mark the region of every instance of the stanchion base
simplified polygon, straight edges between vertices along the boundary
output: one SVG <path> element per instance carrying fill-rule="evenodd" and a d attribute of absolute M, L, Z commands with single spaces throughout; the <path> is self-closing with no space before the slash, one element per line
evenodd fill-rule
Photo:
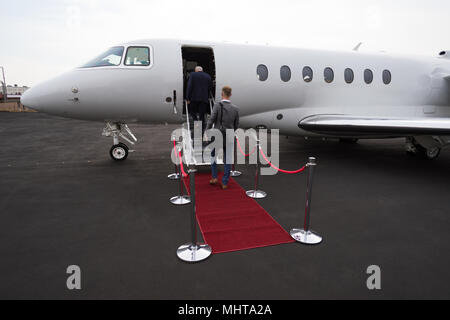
<path fill-rule="evenodd" d="M 168 179 L 173 180 L 178 180 L 179 178 L 179 174 L 177 173 L 173 173 L 169 175 L 168 174 Z"/>
<path fill-rule="evenodd" d="M 177 196 L 170 198 L 170 202 L 175 205 L 182 205 L 189 204 L 191 201 L 189 196 L 183 195 L 185 196 Z"/>
<path fill-rule="evenodd" d="M 261 199 L 267 197 L 267 193 L 263 191 L 259 190 L 248 190 L 250 191 L 246 191 L 247 196 L 251 198 L 257 199 Z"/>
<path fill-rule="evenodd" d="M 231 177 L 238 177 L 242 175 L 242 172 L 234 170 L 235 171 L 231 171 L 230 174 Z"/>
<path fill-rule="evenodd" d="M 212 251 L 211 247 L 207 244 L 195 245 L 193 243 L 189 243 L 181 246 L 177 249 L 177 254 L 178 258 L 186 262 L 188 262 L 193 263 L 202 261 L 206 259 L 211 255 Z"/>
<path fill-rule="evenodd" d="M 298 242 L 305 244 L 312 245 L 318 244 L 322 242 L 322 237 L 312 231 L 306 231 L 302 229 L 292 229 L 290 232 L 291 237 Z"/>

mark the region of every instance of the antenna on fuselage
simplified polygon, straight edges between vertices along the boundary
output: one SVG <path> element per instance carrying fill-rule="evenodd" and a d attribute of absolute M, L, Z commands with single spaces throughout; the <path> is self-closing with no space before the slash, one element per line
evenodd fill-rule
<path fill-rule="evenodd" d="M 361 46 L 361 45 L 364 43 L 360 42 L 353 48 L 353 51 L 358 51 Z"/>

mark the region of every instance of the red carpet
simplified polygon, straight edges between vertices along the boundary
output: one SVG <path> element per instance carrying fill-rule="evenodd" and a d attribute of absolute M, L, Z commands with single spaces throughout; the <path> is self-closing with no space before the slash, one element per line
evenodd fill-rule
<path fill-rule="evenodd" d="M 254 200 L 248 197 L 243 189 L 231 178 L 229 182 L 229 189 L 223 190 L 218 186 L 209 186 L 210 174 L 201 173 L 196 175 L 196 187 L 197 219 L 205 241 L 208 244 L 212 247 L 213 253 L 220 253 L 294 242 L 288 233 Z"/>

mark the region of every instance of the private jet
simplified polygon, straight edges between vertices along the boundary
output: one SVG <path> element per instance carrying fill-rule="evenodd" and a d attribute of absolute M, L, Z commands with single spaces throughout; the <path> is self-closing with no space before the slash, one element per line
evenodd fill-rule
<path fill-rule="evenodd" d="M 21 98 L 22 104 L 38 111 L 69 118 L 105 122 L 103 135 L 114 138 L 110 154 L 113 159 L 119 161 L 127 159 L 129 148 L 123 141 L 133 144 L 138 140 L 127 125 L 131 123 L 185 123 L 189 118 L 185 94 L 189 74 L 198 65 L 211 75 L 213 82 L 212 103 L 224 85 L 233 87 L 233 101 L 240 109 L 241 127 L 279 129 L 281 135 L 332 138 L 355 142 L 359 139 L 405 137 L 406 153 L 430 159 L 438 158 L 442 148 L 450 144 L 450 51 L 443 51 L 435 56 L 394 55 L 385 53 L 366 53 L 356 50 L 344 52 L 282 47 L 160 39 L 129 42 L 112 47 L 94 59 L 71 71 L 30 88 Z"/>

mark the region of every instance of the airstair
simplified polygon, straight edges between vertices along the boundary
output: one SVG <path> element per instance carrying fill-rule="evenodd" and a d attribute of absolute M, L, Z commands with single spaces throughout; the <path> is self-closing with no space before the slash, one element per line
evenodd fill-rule
<path fill-rule="evenodd" d="M 183 153 L 185 161 L 188 165 L 199 166 L 209 166 L 211 162 L 209 157 L 203 158 L 203 155 L 205 148 L 203 144 L 202 125 L 200 121 L 193 121 L 193 119 L 189 113 L 188 104 L 185 99 L 184 103 L 186 122 L 183 123 L 183 139 L 182 143 Z M 218 154 L 216 164 L 223 164 L 222 155 Z M 212 110 L 214 103 L 213 97 L 209 99 L 210 110 L 212 115 Z M 208 121 L 210 115 L 208 115 L 204 121 Z M 196 132 L 200 134 L 194 135 L 193 133 Z"/>

